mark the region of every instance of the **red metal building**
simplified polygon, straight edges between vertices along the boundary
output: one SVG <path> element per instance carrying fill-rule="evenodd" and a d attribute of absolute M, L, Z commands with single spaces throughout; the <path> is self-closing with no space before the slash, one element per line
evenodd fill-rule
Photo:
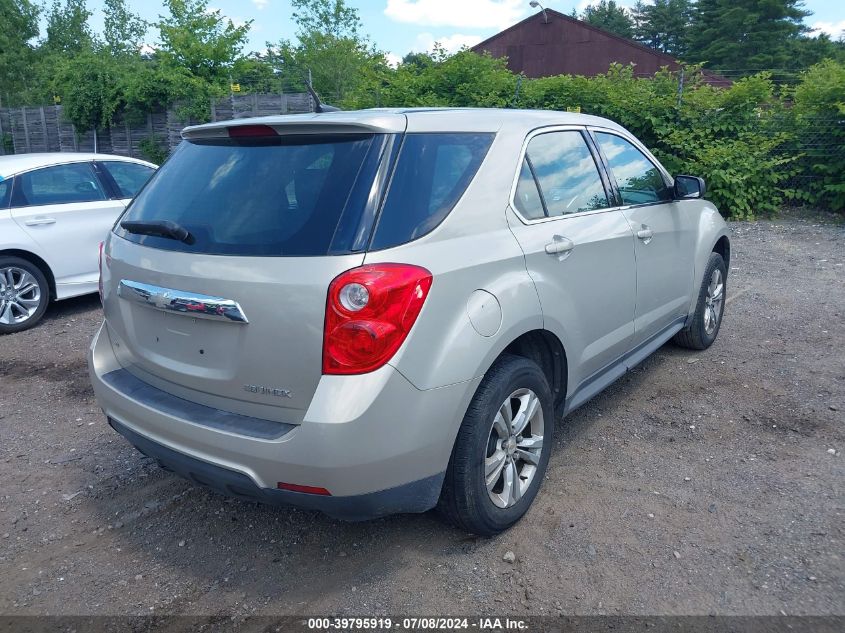
<path fill-rule="evenodd" d="M 495 57 L 507 57 L 509 70 L 534 78 L 565 74 L 594 76 L 606 73 L 612 63 L 635 64 L 635 74 L 639 76 L 651 76 L 664 66 L 676 71 L 680 66 L 679 61 L 668 55 L 612 33 L 603 30 L 554 10 L 548 9 L 529 17 L 480 43 L 471 49 L 476 52 L 486 51 Z M 705 74 L 710 84 L 729 85 L 729 81 L 717 76 Z"/>

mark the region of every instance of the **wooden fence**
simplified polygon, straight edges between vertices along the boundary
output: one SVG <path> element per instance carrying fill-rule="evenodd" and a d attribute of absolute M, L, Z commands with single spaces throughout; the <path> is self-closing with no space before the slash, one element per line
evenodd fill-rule
<path fill-rule="evenodd" d="M 104 130 L 92 131 L 80 132 L 62 116 L 62 105 L 36 107 L 0 108 L 0 155 L 11 153 L 17 154 L 39 152 L 94 152 L 106 153 L 143 158 L 142 144 L 152 142 L 169 154 L 181 140 L 180 132 L 185 126 L 196 122 L 183 120 L 172 110 L 150 113 L 140 122 L 118 116 L 110 127 Z M 290 94 L 255 94 L 235 95 L 210 104 L 210 121 L 221 121 L 259 116 L 313 112 L 313 102 L 307 93 Z"/>

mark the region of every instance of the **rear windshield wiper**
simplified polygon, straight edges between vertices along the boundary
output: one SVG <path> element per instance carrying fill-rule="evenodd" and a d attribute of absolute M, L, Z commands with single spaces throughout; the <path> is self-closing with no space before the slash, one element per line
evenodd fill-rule
<path fill-rule="evenodd" d="M 129 233 L 154 236 L 171 239 L 183 242 L 189 245 L 195 243 L 195 238 L 186 228 L 175 222 L 167 220 L 155 221 L 127 221 L 121 222 L 120 226 Z"/>

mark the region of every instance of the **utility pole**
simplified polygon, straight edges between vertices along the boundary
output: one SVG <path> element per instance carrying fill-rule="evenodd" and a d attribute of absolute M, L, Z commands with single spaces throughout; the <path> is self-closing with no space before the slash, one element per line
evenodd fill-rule
<path fill-rule="evenodd" d="M 680 70 L 679 81 L 677 99 L 677 106 L 679 110 L 681 108 L 684 87 L 685 73 L 685 69 L 683 65 Z"/>

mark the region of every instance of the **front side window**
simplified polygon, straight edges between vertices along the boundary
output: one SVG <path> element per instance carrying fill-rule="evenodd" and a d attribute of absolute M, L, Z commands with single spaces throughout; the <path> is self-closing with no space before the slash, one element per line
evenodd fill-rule
<path fill-rule="evenodd" d="M 622 199 L 623 204 L 630 205 L 644 204 L 672 200 L 672 192 L 666 184 L 659 169 L 637 148 L 628 141 L 616 135 L 598 132 L 595 136 L 608 162 L 611 171 L 616 180 Z"/>
<path fill-rule="evenodd" d="M 102 163 L 119 188 L 121 197 L 126 198 L 131 198 L 135 196 L 155 171 L 151 168 L 141 164 L 119 161 L 106 161 Z"/>
<path fill-rule="evenodd" d="M 517 196 L 527 195 L 529 201 L 532 197 L 526 167 L 532 172 L 540 191 L 545 208 L 545 215 L 552 217 L 609 207 L 607 196 L 597 167 L 584 138 L 578 130 L 543 133 L 534 137 L 529 143 L 526 155 L 528 159 L 524 165 Z M 536 216 L 536 200 L 524 204 L 519 200 L 520 209 L 527 218 Z"/>
<path fill-rule="evenodd" d="M 106 195 L 89 163 L 73 163 L 39 169 L 21 174 L 17 176 L 12 206 L 19 207 L 98 201 L 107 200 Z"/>
<path fill-rule="evenodd" d="M 406 135 L 399 155 L 390 186 L 370 248 L 376 250 L 399 245 L 421 237 L 435 228 L 451 211 L 475 176 L 494 138 L 494 134 L 456 133 L 412 133 Z"/>

